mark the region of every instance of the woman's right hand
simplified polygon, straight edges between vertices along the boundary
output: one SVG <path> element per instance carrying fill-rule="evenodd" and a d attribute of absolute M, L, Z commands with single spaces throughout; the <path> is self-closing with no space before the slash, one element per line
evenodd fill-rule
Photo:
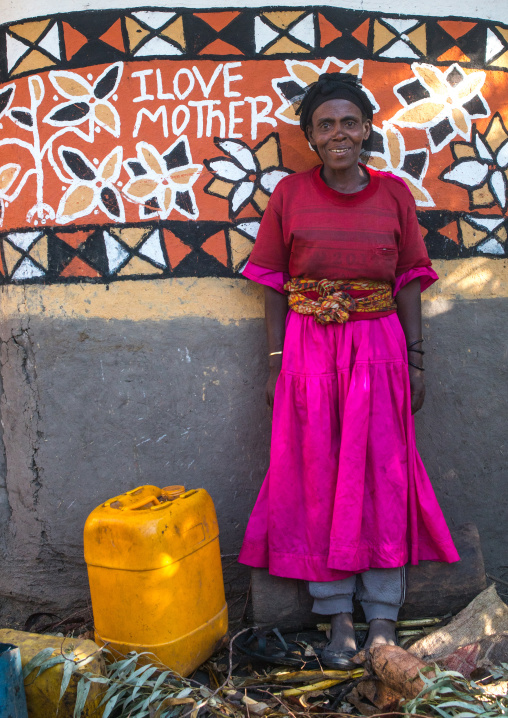
<path fill-rule="evenodd" d="M 266 401 L 269 408 L 273 411 L 274 402 L 275 386 L 281 370 L 281 364 L 278 366 L 270 366 L 270 374 L 266 385 L 265 394 Z"/>

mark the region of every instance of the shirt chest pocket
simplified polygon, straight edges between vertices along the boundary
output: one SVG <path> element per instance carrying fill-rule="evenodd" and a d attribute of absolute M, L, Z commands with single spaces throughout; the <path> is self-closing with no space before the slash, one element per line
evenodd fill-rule
<path fill-rule="evenodd" d="M 397 252 L 397 246 L 376 246 L 373 251 L 377 256 L 389 258 L 396 256 Z"/>
<path fill-rule="evenodd" d="M 389 276 L 394 274 L 398 259 L 398 249 L 396 245 L 377 245 L 372 247 L 370 255 L 370 265 L 373 271 L 377 269 L 380 273 L 380 276 Z"/>

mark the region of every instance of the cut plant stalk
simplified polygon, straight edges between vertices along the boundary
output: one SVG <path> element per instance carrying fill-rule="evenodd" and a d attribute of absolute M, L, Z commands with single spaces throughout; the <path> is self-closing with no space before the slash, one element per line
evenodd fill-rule
<path fill-rule="evenodd" d="M 396 625 L 396 629 L 406 629 L 435 626 L 445 620 L 448 616 L 443 617 L 427 618 L 416 619 L 397 621 Z M 354 631 L 369 631 L 369 624 L 365 623 L 354 623 Z M 331 623 L 319 623 L 316 627 L 318 631 L 326 631 L 331 630 Z"/>
<path fill-rule="evenodd" d="M 359 668 L 352 671 L 332 670 L 325 670 L 321 671 L 317 670 L 311 671 L 307 671 L 287 672 L 275 674 L 270 674 L 270 679 L 276 682 L 289 682 L 294 683 L 316 681 L 327 679 L 344 681 L 353 678 L 352 674 L 358 672 L 363 673 L 363 668 Z"/>
<path fill-rule="evenodd" d="M 296 696 L 313 691 L 322 691 L 332 687 L 340 683 L 358 678 L 363 675 L 363 669 L 357 669 L 359 670 L 350 671 L 348 677 L 339 679 L 321 681 L 308 685 L 302 686 L 297 688 L 293 688 L 282 691 L 281 695 L 284 697 Z"/>

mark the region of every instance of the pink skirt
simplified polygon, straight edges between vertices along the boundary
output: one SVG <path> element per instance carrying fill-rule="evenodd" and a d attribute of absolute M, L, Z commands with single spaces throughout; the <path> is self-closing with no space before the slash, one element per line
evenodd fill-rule
<path fill-rule="evenodd" d="M 390 568 L 425 560 L 453 562 L 459 558 L 429 479 L 415 445 L 405 337 L 396 313 L 382 318 L 321 326 L 313 318 L 289 311 L 282 366 L 275 393 L 270 466 L 248 524 L 239 562 L 256 567 L 267 567 L 272 575 L 315 581 L 332 581 L 374 568 Z"/>

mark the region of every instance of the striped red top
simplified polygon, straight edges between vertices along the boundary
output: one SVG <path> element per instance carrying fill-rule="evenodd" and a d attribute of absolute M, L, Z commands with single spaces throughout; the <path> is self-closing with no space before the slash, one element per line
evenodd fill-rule
<path fill-rule="evenodd" d="M 418 223 L 414 200 L 406 185 L 399 178 L 364 167 L 370 176 L 369 185 L 354 194 L 343 194 L 329 187 L 320 176 L 320 165 L 308 171 L 290 175 L 281 180 L 275 189 L 263 217 L 250 261 L 261 267 L 287 273 L 293 277 L 305 277 L 315 279 L 354 279 L 363 278 L 385 280 L 394 284 L 396 277 L 411 269 L 431 265 Z"/>

